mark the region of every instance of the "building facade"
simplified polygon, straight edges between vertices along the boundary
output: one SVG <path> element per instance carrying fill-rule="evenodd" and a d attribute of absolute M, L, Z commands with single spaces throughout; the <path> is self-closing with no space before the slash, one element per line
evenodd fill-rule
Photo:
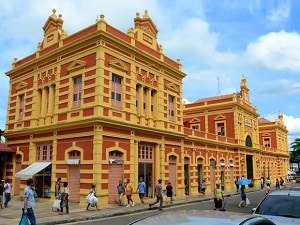
<path fill-rule="evenodd" d="M 20 60 L 14 59 L 11 70 L 6 73 L 10 80 L 10 84 L 5 135 L 7 146 L 13 151 L 12 160 L 4 165 L 5 176 L 12 179 L 15 195 L 19 195 L 24 187 L 26 178 L 33 176 L 40 198 L 53 198 L 54 186 L 57 177 L 69 182 L 70 201 L 83 203 L 92 183 L 95 184 L 102 204 L 116 203 L 117 199 L 117 185 L 120 180 L 130 179 L 135 186 L 141 176 L 147 184 L 147 196 L 152 196 L 155 183 L 160 177 L 166 186 L 168 180 L 172 182 L 176 195 L 183 196 L 187 190 L 189 194 L 198 194 L 199 180 L 206 178 L 209 191 L 213 190 L 215 183 L 221 183 L 225 190 L 233 189 L 235 177 L 244 175 L 256 181 L 262 176 L 285 176 L 289 161 L 287 145 L 287 131 L 280 115 L 275 123 L 261 119 L 249 100 L 249 90 L 244 76 L 241 81 L 241 92 L 226 96 L 221 96 L 199 100 L 190 104 L 182 104 L 182 83 L 185 76 L 180 60 L 173 60 L 164 55 L 162 47 L 157 40 L 158 30 L 146 11 L 143 16 L 136 14 L 133 28 L 129 28 L 126 34 L 106 23 L 103 15 L 92 25 L 71 35 L 64 30 L 62 15 L 53 10 L 43 28 L 44 36 L 35 53 Z M 266 147 L 267 139 L 270 145 Z"/>

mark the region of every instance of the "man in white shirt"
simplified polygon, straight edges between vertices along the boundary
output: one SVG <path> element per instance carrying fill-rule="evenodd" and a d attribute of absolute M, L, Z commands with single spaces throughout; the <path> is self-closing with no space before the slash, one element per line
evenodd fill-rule
<path fill-rule="evenodd" d="M 5 199 L 4 205 L 6 209 L 8 207 L 8 203 L 11 199 L 11 186 L 12 188 L 11 184 L 10 184 L 8 179 L 6 179 L 6 181 L 4 185 Z"/>
<path fill-rule="evenodd" d="M 21 220 L 22 222 L 23 217 L 26 216 L 27 216 L 27 218 L 30 222 L 31 225 L 36 225 L 36 219 L 34 213 L 33 208 L 35 205 L 35 201 L 34 194 L 32 186 L 33 182 L 33 178 L 32 180 L 31 178 L 27 180 L 26 185 L 27 185 L 24 190 L 23 197 L 24 195 L 24 203 L 23 212 Z"/>

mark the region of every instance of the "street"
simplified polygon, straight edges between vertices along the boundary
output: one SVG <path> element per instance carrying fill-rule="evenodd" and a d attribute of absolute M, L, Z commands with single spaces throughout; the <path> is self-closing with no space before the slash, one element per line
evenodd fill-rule
<path fill-rule="evenodd" d="M 161 212 L 155 208 L 151 210 L 144 210 L 146 211 L 131 214 L 111 217 L 101 219 L 93 220 L 83 221 L 72 223 L 66 223 L 70 225 L 74 224 L 97 225 L 102 224 L 125 225 L 142 218 L 161 213 L 167 212 L 171 210 L 179 211 L 182 210 L 196 210 L 194 209 L 203 210 L 213 210 L 214 204 L 212 200 L 207 201 L 194 203 L 187 203 L 186 205 L 182 205 L 167 207 Z M 239 195 L 235 195 L 233 196 L 227 197 L 226 206 L 226 211 L 236 212 L 241 213 L 251 213 L 251 209 L 256 206 L 265 195 L 265 191 L 258 191 L 254 192 L 251 192 L 246 195 L 250 199 L 251 205 L 246 208 L 239 208 L 237 207 L 241 199 Z M 140 207 L 138 204 L 134 207 Z"/>

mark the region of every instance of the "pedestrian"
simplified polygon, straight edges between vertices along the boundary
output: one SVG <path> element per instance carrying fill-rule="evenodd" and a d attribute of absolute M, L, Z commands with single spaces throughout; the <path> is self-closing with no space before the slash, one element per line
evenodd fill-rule
<path fill-rule="evenodd" d="M 203 179 L 201 183 L 201 191 L 200 191 L 204 197 L 205 194 L 206 188 L 206 181 Z"/>
<path fill-rule="evenodd" d="M 67 208 L 66 209 L 66 212 L 68 215 L 69 211 L 69 207 L 68 203 L 69 199 L 69 193 L 68 182 L 64 182 L 63 185 L 63 189 L 61 193 L 60 210 L 60 211 L 59 215 L 63 215 L 63 207 Z"/>
<path fill-rule="evenodd" d="M 263 190 L 265 183 L 264 177 L 261 177 L 260 181 L 261 189 L 262 190 Z"/>
<path fill-rule="evenodd" d="M 283 189 L 284 187 L 284 181 L 281 176 L 279 180 L 280 184 L 280 189 Z"/>
<path fill-rule="evenodd" d="M 6 183 L 4 184 L 5 200 L 4 205 L 6 209 L 8 206 L 8 202 L 11 201 L 11 190 L 12 186 L 9 181 L 10 180 L 6 179 Z"/>
<path fill-rule="evenodd" d="M 3 209 L 3 199 L 4 187 L 4 183 L 3 185 L 4 180 L 1 180 L 0 185 L 0 208 Z"/>
<path fill-rule="evenodd" d="M 143 205 L 144 201 L 144 199 L 143 201 L 145 195 L 146 185 L 144 181 L 143 182 L 143 177 L 140 177 L 140 179 L 138 183 L 137 191 L 139 195 L 140 201 L 140 205 Z"/>
<path fill-rule="evenodd" d="M 245 189 L 245 185 L 241 185 L 240 192 L 241 200 L 239 204 L 238 205 L 239 208 L 243 207 L 247 207 L 246 200 L 247 196 L 246 195 Z"/>
<path fill-rule="evenodd" d="M 266 185 L 266 194 L 267 196 L 270 192 L 270 184 L 268 182 Z"/>
<path fill-rule="evenodd" d="M 235 184 L 236 188 L 236 192 L 239 193 L 239 177 L 236 177 Z"/>
<path fill-rule="evenodd" d="M 166 187 L 166 194 L 169 199 L 170 197 L 170 203 L 173 203 L 173 188 L 170 181 L 169 183 L 168 181 L 168 185 Z"/>
<path fill-rule="evenodd" d="M 268 186 L 268 183 L 270 187 L 271 185 L 271 181 L 270 177 L 267 177 L 266 181 L 265 182 Z"/>
<path fill-rule="evenodd" d="M 55 197 L 58 198 L 60 197 L 61 191 L 61 178 L 57 178 L 57 180 L 55 184 Z"/>
<path fill-rule="evenodd" d="M 133 188 L 131 182 L 130 184 L 130 179 L 127 179 L 125 186 L 125 194 L 127 198 L 127 201 L 128 203 L 126 207 L 127 207 L 133 206 L 132 207 L 136 204 L 135 203 L 132 199 Z M 131 206 L 130 204 L 131 202 Z"/>
<path fill-rule="evenodd" d="M 31 225 L 36 225 L 36 219 L 34 214 L 33 207 L 35 206 L 35 202 L 34 193 L 32 186 L 33 182 L 33 178 L 32 180 L 31 178 L 26 181 L 26 185 L 27 185 L 24 190 L 23 195 L 24 199 L 23 200 L 24 204 L 22 210 L 23 211 L 20 223 L 20 225 L 23 219 L 23 221 L 25 220 L 28 224 L 28 220 L 29 220 Z"/>
<path fill-rule="evenodd" d="M 185 188 L 185 195 L 189 195 L 189 185 L 187 179 L 184 180 Z"/>
<path fill-rule="evenodd" d="M 97 198 L 96 189 L 95 189 L 96 187 L 93 183 L 89 192 L 89 194 L 91 197 L 90 196 L 89 201 L 87 205 L 86 210 L 89 210 L 90 205 L 92 207 L 94 207 L 95 206 L 97 211 L 98 209 L 99 211 L 97 204 L 98 200 Z"/>
<path fill-rule="evenodd" d="M 117 188 L 119 199 L 119 206 L 123 206 L 123 197 L 125 192 L 125 188 L 123 183 L 122 180 L 119 180 L 119 185 L 118 183 Z"/>
<path fill-rule="evenodd" d="M 276 190 L 280 189 L 280 185 L 279 180 L 280 179 L 276 178 L 275 186 Z"/>
<path fill-rule="evenodd" d="M 222 205 L 224 198 L 223 193 L 220 187 L 220 184 L 216 184 L 216 187 L 214 191 L 214 203 L 215 205 L 214 210 L 219 209 L 223 208 L 222 207 Z"/>
<path fill-rule="evenodd" d="M 149 208 L 151 209 L 151 207 L 159 202 L 160 202 L 159 209 L 161 212 L 162 210 L 163 203 L 162 188 L 162 180 L 160 179 L 158 179 L 158 183 L 156 184 L 155 189 L 156 201 L 154 202 L 149 204 Z"/>

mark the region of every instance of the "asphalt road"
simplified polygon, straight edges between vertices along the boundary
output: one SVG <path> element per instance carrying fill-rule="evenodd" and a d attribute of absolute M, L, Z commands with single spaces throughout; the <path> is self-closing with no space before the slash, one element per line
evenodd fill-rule
<path fill-rule="evenodd" d="M 175 211 L 184 210 L 193 210 L 197 209 L 202 210 L 213 210 L 214 204 L 212 200 L 194 203 L 188 203 L 188 201 L 186 205 L 181 205 L 164 208 L 164 211 L 159 211 L 155 208 L 151 210 L 146 210 L 142 212 L 126 215 L 100 219 L 96 220 L 82 221 L 74 223 L 69 223 L 69 225 L 73 224 L 96 225 L 125 225 L 142 218 L 160 213 L 163 213 L 171 210 Z M 251 209 L 257 205 L 265 195 L 265 191 L 259 191 L 255 192 L 247 193 L 247 197 L 250 199 L 251 205 L 247 208 L 238 208 L 238 205 L 241 199 L 239 195 L 236 195 L 228 197 L 227 198 L 225 209 L 228 211 L 242 213 L 251 213 Z M 139 207 L 138 205 L 135 207 Z"/>

